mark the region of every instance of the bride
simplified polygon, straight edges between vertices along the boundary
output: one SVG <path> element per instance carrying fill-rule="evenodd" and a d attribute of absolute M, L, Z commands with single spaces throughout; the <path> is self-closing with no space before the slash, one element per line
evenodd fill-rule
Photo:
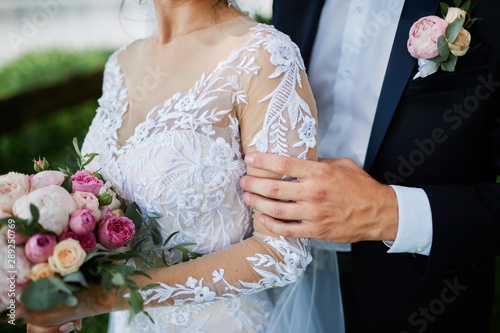
<path fill-rule="evenodd" d="M 145 306 L 154 323 L 145 314 L 139 314 L 129 325 L 126 295 L 111 293 L 105 295 L 97 285 L 79 294 L 79 304 L 75 307 L 60 306 L 53 311 L 29 312 L 25 317 L 29 332 L 59 332 L 59 324 L 112 311 L 109 332 L 267 332 L 275 304 L 268 289 L 292 284 L 300 279 L 311 259 L 309 240 L 285 238 L 271 233 L 258 223 L 254 223 L 260 212 L 252 212 L 244 203 L 238 182 L 243 174 L 280 178 L 284 175 L 262 174 L 245 166 L 244 157 L 254 151 L 316 159 L 316 110 L 299 51 L 287 36 L 267 25 L 258 24 L 235 8 L 229 0 L 154 0 L 158 29 L 151 37 L 131 43 L 115 52 L 105 66 L 103 93 L 82 150 L 100 154 L 87 169 L 99 172 L 127 202 L 137 201 L 143 212 L 157 212 L 164 237 L 178 230 L 173 243 L 189 242 L 197 244 L 190 249 L 204 256 L 182 264 L 180 252 L 168 256 L 169 267 L 164 266 L 160 257 L 154 258 L 157 268 L 148 272 L 153 281 L 142 277 L 134 278 L 141 285 L 158 282 L 159 286 L 144 292 Z"/>

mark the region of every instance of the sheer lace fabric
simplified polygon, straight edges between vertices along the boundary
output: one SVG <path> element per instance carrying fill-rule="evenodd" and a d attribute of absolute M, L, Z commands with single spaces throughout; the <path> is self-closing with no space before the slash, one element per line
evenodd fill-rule
<path fill-rule="evenodd" d="M 298 49 L 287 36 L 266 25 L 260 25 L 243 16 L 212 27 L 192 33 L 158 51 L 150 46 L 151 40 L 138 41 L 115 52 L 106 64 L 103 92 L 96 115 L 83 146 L 83 151 L 100 153 L 88 169 L 100 171 L 104 178 L 112 182 L 119 195 L 128 202 L 136 201 L 145 212 L 155 212 L 161 216 L 158 221 L 163 237 L 179 230 L 172 243 L 196 242 L 191 249 L 206 255 L 198 259 L 182 264 L 180 252 L 170 252 L 167 258 L 169 264 L 180 263 L 165 269 L 158 252 L 149 257 L 156 268 L 150 274 L 161 286 L 143 293 L 155 324 L 145 316 L 139 315 L 131 325 L 127 325 L 127 314 L 119 312 L 112 315 L 110 331 L 131 332 L 218 332 L 222 323 L 227 331 L 265 332 L 273 305 L 265 289 L 286 285 L 298 280 L 311 260 L 309 241 L 305 239 L 289 239 L 270 234 L 257 223 L 252 224 L 252 212 L 243 202 L 239 179 L 243 174 L 258 174 L 256 170 L 246 170 L 243 158 L 246 153 L 256 151 L 316 159 L 316 131 L 315 108 Z M 140 237 L 150 237 L 147 230 L 142 230 Z M 143 262 L 137 259 L 134 264 L 142 268 Z M 279 178 L 283 175 L 259 174 Z"/>

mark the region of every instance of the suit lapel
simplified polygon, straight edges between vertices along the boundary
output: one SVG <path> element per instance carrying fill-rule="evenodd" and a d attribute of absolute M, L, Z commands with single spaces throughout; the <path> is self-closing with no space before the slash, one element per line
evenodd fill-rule
<path fill-rule="evenodd" d="M 407 41 L 412 24 L 417 20 L 422 17 L 435 14 L 438 8 L 439 1 L 433 0 L 406 0 L 401 16 L 387 68 L 376 112 L 364 165 L 364 169 L 369 171 L 372 166 L 403 92 L 414 68 L 416 64 L 416 59 L 411 57 L 407 50 Z"/>

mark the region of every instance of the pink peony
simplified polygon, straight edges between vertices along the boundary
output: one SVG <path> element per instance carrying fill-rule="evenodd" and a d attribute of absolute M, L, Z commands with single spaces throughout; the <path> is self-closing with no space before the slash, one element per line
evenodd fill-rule
<path fill-rule="evenodd" d="M 444 35 L 448 24 L 444 19 L 431 15 L 432 16 L 427 16 L 420 19 L 413 24 L 410 30 L 409 37 L 407 44 L 408 50 L 412 57 L 423 59 L 430 59 L 439 55 L 437 44 L 439 36 Z"/>
<path fill-rule="evenodd" d="M 98 238 L 100 243 L 105 247 L 109 249 L 115 249 L 125 245 L 134 237 L 135 231 L 135 227 L 132 221 L 125 217 L 116 217 L 106 216 L 99 225 L 98 230 Z"/>
<path fill-rule="evenodd" d="M 59 241 L 62 241 L 66 239 L 71 238 L 77 240 L 80 244 L 80 245 L 86 253 L 89 253 L 95 250 L 96 246 L 96 238 L 94 234 L 93 233 L 89 233 L 85 235 L 79 235 L 75 233 L 70 231 L 66 231 L 59 237 Z"/>
<path fill-rule="evenodd" d="M 73 211 L 69 222 L 69 226 L 71 230 L 75 233 L 79 235 L 84 235 L 89 233 L 93 231 L 96 225 L 97 219 L 91 210 L 84 208 L 80 208 L 80 209 Z"/>
<path fill-rule="evenodd" d="M 36 190 L 22 197 L 16 201 L 13 207 L 13 211 L 16 216 L 25 219 L 31 218 L 30 204 L 34 204 L 38 208 L 40 215 L 39 222 L 42 227 L 48 231 L 54 232 L 56 235 L 60 235 L 64 229 L 68 226 L 69 218 L 70 214 L 77 208 L 70 194 L 62 187 L 55 185 L 50 185 Z"/>
<path fill-rule="evenodd" d="M 102 181 L 94 176 L 92 176 L 88 170 L 77 171 L 77 173 L 71 177 L 72 181 L 72 192 L 78 191 L 91 193 L 97 196 L 102 185 Z"/>
<path fill-rule="evenodd" d="M 37 189 L 51 185 L 61 185 L 63 182 L 66 176 L 63 172 L 50 170 L 42 171 L 36 174 L 31 177 L 30 182 L 32 191 Z"/>
<path fill-rule="evenodd" d="M 34 264 L 47 262 L 48 258 L 53 254 L 54 249 L 57 244 L 57 241 L 55 236 L 48 234 L 36 234 L 29 238 L 25 246 L 24 250 L 27 258 Z"/>
<path fill-rule="evenodd" d="M 83 208 L 87 208 L 87 209 L 92 211 L 98 221 L 100 219 L 101 213 L 99 207 L 99 202 L 97 198 L 94 194 L 88 192 L 76 191 L 71 195 L 76 205 L 77 210 L 78 209 Z"/>
<path fill-rule="evenodd" d="M 4 214 L 12 214 L 12 208 L 16 200 L 30 192 L 30 187 L 29 176 L 20 173 L 10 172 L 10 173 L 0 176 L 0 208 Z"/>

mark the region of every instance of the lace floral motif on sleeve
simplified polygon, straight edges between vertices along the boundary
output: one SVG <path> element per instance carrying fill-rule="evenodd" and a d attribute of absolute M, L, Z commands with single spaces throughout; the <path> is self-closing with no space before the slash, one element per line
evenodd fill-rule
<path fill-rule="evenodd" d="M 203 278 L 199 280 L 192 277 L 188 278 L 185 285 L 178 284 L 171 286 L 160 282 L 159 287 L 141 292 L 146 304 L 155 301 L 161 303 L 173 298 L 176 306 L 188 302 L 192 303 L 207 302 L 232 297 L 243 294 L 249 294 L 273 287 L 280 287 L 296 281 L 303 275 L 306 267 L 312 260 L 309 249 L 309 239 L 288 239 L 283 237 L 277 238 L 268 236 L 264 240 L 270 247 L 282 256 L 283 260 L 278 260 L 268 254 L 257 254 L 246 258 L 252 265 L 253 269 L 263 278 L 255 282 L 240 281 L 235 284 L 229 283 L 225 277 L 225 269 L 221 268 L 212 272 L 213 282 L 208 284 Z"/>
<path fill-rule="evenodd" d="M 258 152 L 271 152 L 275 154 L 289 156 L 289 149 L 286 135 L 289 130 L 294 130 L 301 123 L 298 133 L 300 141 L 294 144 L 293 147 L 301 147 L 305 146 L 303 151 L 296 156 L 305 160 L 308 149 L 316 146 L 316 121 L 312 115 L 309 106 L 298 93 L 297 87 L 302 88 L 301 73 L 305 67 L 298 48 L 287 35 L 259 26 L 257 30 L 257 37 L 263 39 L 264 49 L 270 53 L 270 63 L 277 68 L 268 78 L 271 79 L 282 78 L 276 89 L 259 101 L 259 103 L 269 101 L 269 103 L 262 129 L 253 139 L 249 146 L 256 146 Z M 270 143 L 273 149 L 269 148 Z"/>

